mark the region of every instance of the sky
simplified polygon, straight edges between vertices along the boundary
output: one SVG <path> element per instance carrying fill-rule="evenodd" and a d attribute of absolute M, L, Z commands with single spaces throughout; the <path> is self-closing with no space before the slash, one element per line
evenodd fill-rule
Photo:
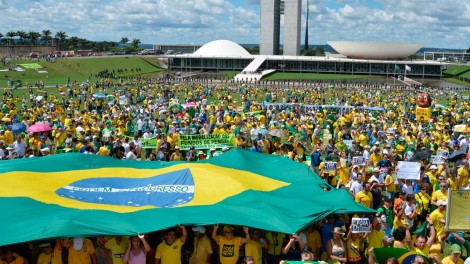
<path fill-rule="evenodd" d="M 10 31 L 41 31 L 46 28 L 53 32 L 64 31 L 69 37 L 73 36 L 98 41 L 106 40 L 119 42 L 123 37 L 140 39 L 141 43 L 150 44 L 204 44 L 213 40 L 226 39 L 242 44 L 259 44 L 260 22 L 260 9 L 259 0 L 64 0 L 0 0 L 0 33 L 5 34 Z M 309 0 L 309 44 L 326 44 L 328 40 L 345 41 L 357 41 L 421 43 L 426 47 L 467 49 L 470 45 L 470 1 L 465 0 Z M 302 45 L 304 40 L 307 0 L 302 1 Z"/>

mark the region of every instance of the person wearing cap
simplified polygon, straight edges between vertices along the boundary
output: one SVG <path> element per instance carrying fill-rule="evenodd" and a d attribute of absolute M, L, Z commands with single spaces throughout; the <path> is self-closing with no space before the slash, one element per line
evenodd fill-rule
<path fill-rule="evenodd" d="M 451 254 L 443 259 L 442 259 L 441 263 L 444 264 L 464 264 L 464 262 L 460 257 L 462 252 L 461 251 L 461 247 L 457 244 L 452 244 L 450 248 Z"/>
<path fill-rule="evenodd" d="M 80 237 L 76 237 L 71 239 L 62 240 L 62 246 L 68 250 L 68 264 L 97 264 L 97 259 L 93 242 L 89 239 Z"/>
<path fill-rule="evenodd" d="M 202 226 L 191 227 L 195 234 L 194 241 L 193 246 L 194 244 L 194 249 L 190 258 L 190 263 L 195 264 L 204 264 L 211 263 L 211 257 L 213 253 L 212 244 L 210 240 L 206 235 L 206 228 Z"/>
<path fill-rule="evenodd" d="M 183 156 L 180 150 L 179 146 L 175 146 L 174 151 L 171 155 L 170 157 L 170 161 L 181 161 L 183 160 Z"/>
<path fill-rule="evenodd" d="M 43 148 L 40 150 L 41 152 L 40 151 L 41 155 L 39 155 L 43 157 L 45 156 L 49 156 L 50 154 L 50 148 L 48 147 L 44 147 L 46 148 Z"/>
<path fill-rule="evenodd" d="M 38 245 L 39 248 L 42 249 L 42 253 L 38 256 L 37 264 L 62 264 L 62 248 L 63 248 L 60 240 L 56 240 L 58 241 L 54 241 L 54 243 L 50 242 L 45 242 Z"/>
<path fill-rule="evenodd" d="M 157 247 L 155 258 L 155 264 L 181 264 L 181 249 L 186 241 L 187 236 L 187 232 L 185 226 L 179 224 L 179 228 L 181 229 L 181 236 L 177 239 L 175 229 L 168 229 L 165 233 L 163 240 Z"/>
<path fill-rule="evenodd" d="M 426 173 L 426 175 L 429 177 L 430 185 L 433 186 L 437 183 L 437 179 L 438 175 L 442 173 L 442 169 L 437 169 L 439 168 L 435 165 L 430 163 L 426 166 L 426 170 L 430 169 Z"/>
<path fill-rule="evenodd" d="M 347 254 L 347 249 L 346 247 L 347 245 L 344 240 L 344 236 L 345 234 L 341 227 L 335 227 L 332 232 L 333 236 L 333 238 L 327 241 L 326 249 L 328 256 L 328 263 L 333 264 L 335 264 L 346 263 L 348 255 Z"/>
<path fill-rule="evenodd" d="M 430 216 L 429 216 L 433 223 L 436 233 L 437 239 L 440 241 L 444 241 L 445 237 L 445 231 L 446 215 L 446 211 L 447 201 L 443 200 L 438 200 L 436 203 L 437 208 L 432 212 L 431 212 Z"/>
<path fill-rule="evenodd" d="M 201 149 L 198 153 L 197 158 L 197 160 L 204 160 L 206 159 L 206 155 Z"/>
<path fill-rule="evenodd" d="M 186 159 L 188 162 L 192 161 L 196 161 L 198 160 L 198 156 L 195 151 L 195 147 L 191 145 L 189 153 L 188 151 L 186 155 Z"/>
<path fill-rule="evenodd" d="M 224 226 L 223 231 L 223 236 L 217 234 L 218 228 L 219 230 L 219 225 L 215 225 L 212 234 L 212 238 L 215 240 L 219 247 L 219 259 L 221 264 L 236 264 L 238 260 L 239 256 L 240 246 L 244 244 L 250 240 L 250 236 L 248 227 L 243 227 L 244 232 L 245 234 L 245 238 L 234 236 L 233 231 L 233 227 L 228 225 Z"/>

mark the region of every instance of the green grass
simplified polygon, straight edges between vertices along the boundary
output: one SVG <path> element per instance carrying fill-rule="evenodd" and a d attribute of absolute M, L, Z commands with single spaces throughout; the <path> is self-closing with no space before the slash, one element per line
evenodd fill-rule
<path fill-rule="evenodd" d="M 461 74 L 460 73 L 459 77 L 463 77 L 464 78 L 470 79 L 470 71 L 465 72 L 467 73 Z"/>
<path fill-rule="evenodd" d="M 470 87 L 470 82 L 465 82 L 467 81 L 460 80 L 456 78 L 442 78 L 445 80 L 449 82 L 461 85 L 466 87 Z M 470 78 L 470 76 L 467 76 L 467 78 Z"/>
<path fill-rule="evenodd" d="M 240 73 L 242 71 L 221 71 L 222 74 L 225 74 L 225 79 L 233 79 L 235 76 L 236 75 Z"/>
<path fill-rule="evenodd" d="M 444 74 L 455 76 L 460 75 L 463 73 L 470 71 L 470 66 L 461 65 L 457 65 L 446 69 L 446 70 L 443 71 Z"/>
<path fill-rule="evenodd" d="M 262 81 L 271 80 L 269 81 L 280 80 L 332 80 L 353 79 L 376 78 L 382 77 L 383 76 L 371 75 L 363 75 L 341 74 L 329 74 L 307 73 L 295 73 L 279 72 L 275 72 L 262 78 Z"/>
<path fill-rule="evenodd" d="M 129 70 L 118 76 L 130 76 L 138 74 L 142 76 L 147 76 L 157 72 L 165 71 L 165 69 L 160 68 L 141 58 L 132 56 L 133 57 L 125 57 L 103 58 L 99 57 L 87 58 L 77 58 L 59 59 L 52 62 L 40 61 L 11 61 L 12 65 L 28 63 L 39 63 L 48 73 L 39 73 L 32 69 L 25 69 L 25 72 L 1 72 L 0 77 L 1 82 L 4 86 L 10 77 L 14 80 L 22 80 L 24 85 L 27 83 L 33 84 L 40 79 L 47 85 L 63 84 L 67 82 L 69 76 L 72 81 L 76 80 L 81 83 L 97 73 L 106 69 L 110 71 L 120 69 L 127 69 Z M 130 69 L 135 69 L 140 68 L 140 72 L 130 71 Z M 2 65 L 0 69 L 4 69 L 7 67 Z"/>

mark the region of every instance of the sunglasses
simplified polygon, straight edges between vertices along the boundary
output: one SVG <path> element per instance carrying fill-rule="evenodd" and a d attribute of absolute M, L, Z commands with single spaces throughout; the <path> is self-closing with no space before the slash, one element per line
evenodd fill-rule
<path fill-rule="evenodd" d="M 226 231 L 223 233 L 228 234 L 232 234 L 234 232 L 232 231 Z"/>

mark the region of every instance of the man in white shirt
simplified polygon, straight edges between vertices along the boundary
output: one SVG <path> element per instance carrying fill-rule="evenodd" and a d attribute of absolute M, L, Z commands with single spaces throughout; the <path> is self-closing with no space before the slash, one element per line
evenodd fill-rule
<path fill-rule="evenodd" d="M 14 152 L 16 152 L 18 153 L 18 157 L 21 158 L 25 156 L 26 147 L 26 143 L 23 141 L 22 141 L 20 136 L 18 136 L 16 141 L 13 144 Z"/>
<path fill-rule="evenodd" d="M 356 181 L 352 181 L 351 184 L 350 188 L 350 192 L 354 198 L 356 195 L 356 194 L 363 190 L 363 184 L 362 177 L 363 177 L 362 173 L 357 173 L 357 179 Z"/>

